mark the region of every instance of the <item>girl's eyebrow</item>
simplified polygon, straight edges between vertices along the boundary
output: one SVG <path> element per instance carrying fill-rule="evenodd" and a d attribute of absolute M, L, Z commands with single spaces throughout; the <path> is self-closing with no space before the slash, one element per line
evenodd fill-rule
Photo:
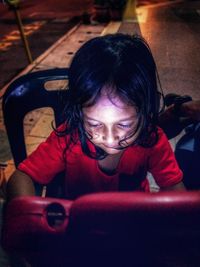
<path fill-rule="evenodd" d="M 92 120 L 99 121 L 86 115 L 84 115 L 85 118 L 89 120 Z"/>
<path fill-rule="evenodd" d="M 125 118 L 122 119 L 117 122 L 122 122 L 129 121 L 133 119 L 135 119 L 136 121 L 137 117 L 138 116 L 133 115 L 132 116 Z M 97 120 L 86 115 L 84 115 L 85 118 L 89 120 L 98 121 L 100 120 Z"/>

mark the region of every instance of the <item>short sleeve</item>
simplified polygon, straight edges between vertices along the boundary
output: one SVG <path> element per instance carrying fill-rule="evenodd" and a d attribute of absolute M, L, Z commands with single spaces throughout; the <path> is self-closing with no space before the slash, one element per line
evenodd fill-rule
<path fill-rule="evenodd" d="M 18 169 L 23 172 L 30 176 L 35 182 L 42 184 L 47 184 L 54 178 L 56 174 L 64 170 L 65 168 L 64 152 L 65 150 L 67 141 L 65 136 L 58 136 L 54 130 L 50 135 L 45 142 L 41 143 L 35 151 L 27 157 L 24 161 L 19 164 Z"/>
<path fill-rule="evenodd" d="M 153 176 L 156 182 L 161 188 L 164 187 L 172 186 L 180 182 L 181 182 L 183 176 L 182 172 L 179 167 L 177 161 L 176 161 L 174 153 L 166 136 L 163 131 L 159 128 L 158 129 L 158 133 L 159 137 L 158 141 L 154 147 L 150 148 L 149 159 L 149 170 Z"/>

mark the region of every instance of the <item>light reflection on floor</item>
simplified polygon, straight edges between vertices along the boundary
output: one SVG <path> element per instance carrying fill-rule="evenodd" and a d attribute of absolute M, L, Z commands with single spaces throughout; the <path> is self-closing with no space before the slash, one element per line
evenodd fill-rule
<path fill-rule="evenodd" d="M 13 30 L 8 34 L 3 37 L 0 42 L 0 51 L 7 51 L 13 44 L 21 39 L 19 31 L 15 30 Z M 28 36 L 32 34 L 34 32 L 41 28 L 46 22 L 47 21 L 36 21 L 29 24 L 23 26 L 25 27 L 23 27 L 25 35 Z"/>

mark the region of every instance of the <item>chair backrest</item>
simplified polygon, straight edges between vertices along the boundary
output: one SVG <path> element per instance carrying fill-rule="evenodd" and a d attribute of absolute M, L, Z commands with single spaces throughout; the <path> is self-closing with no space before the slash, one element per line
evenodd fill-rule
<path fill-rule="evenodd" d="M 50 81 L 59 80 L 68 80 L 68 69 L 64 68 L 60 69 L 56 68 L 56 69 L 45 70 L 29 73 L 16 79 L 13 83 L 10 84 L 3 98 L 3 111 L 4 123 L 6 128 L 11 150 L 13 156 L 14 162 L 16 166 L 27 157 L 24 135 L 23 121 L 26 114 L 31 111 L 38 108 L 49 107 L 53 109 L 55 117 L 56 125 L 60 124 L 60 115 L 62 111 L 61 97 L 66 93 L 66 90 L 59 90 L 56 87 L 55 90 L 46 90 L 45 87 L 46 82 Z"/>
<path fill-rule="evenodd" d="M 3 97 L 3 107 L 2 105 L 3 112 L 4 122 L 6 129 L 9 142 L 15 165 L 17 167 L 19 163 L 23 161 L 27 156 L 24 132 L 24 118 L 27 113 L 36 109 L 45 107 L 49 107 L 53 109 L 55 118 L 56 126 L 58 126 L 62 121 L 62 117 L 61 115 L 64 107 L 62 101 L 63 98 L 66 94 L 66 90 L 62 90 L 57 88 L 49 90 L 45 88 L 46 83 L 52 81 L 57 81 L 68 80 L 68 68 L 55 68 L 57 69 L 44 70 L 26 74 L 18 78 L 13 82 L 9 86 L 6 92 Z M 48 186 L 48 194 L 46 195 L 54 196 L 58 195 L 62 197 L 61 187 L 61 182 L 63 179 L 63 173 L 57 175 L 57 179 L 54 179 L 51 185 Z M 41 195 L 42 187 L 35 183 L 36 193 L 37 195 Z M 57 83 L 53 83 L 54 86 Z"/>

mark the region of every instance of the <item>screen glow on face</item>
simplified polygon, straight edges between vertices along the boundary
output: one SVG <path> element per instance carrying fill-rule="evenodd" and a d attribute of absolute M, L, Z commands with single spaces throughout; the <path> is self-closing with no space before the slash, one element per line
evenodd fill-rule
<path fill-rule="evenodd" d="M 122 149 L 133 143 L 138 135 L 138 131 L 134 134 L 137 127 L 138 121 L 138 116 L 135 107 L 128 104 L 122 101 L 119 97 L 115 96 L 110 97 L 106 94 L 102 94 L 98 100 L 94 105 L 83 108 L 84 127 L 87 135 L 91 142 L 95 145 L 103 149 L 106 153 L 111 154 L 117 154 Z M 126 141 L 122 140 L 126 139 Z"/>

